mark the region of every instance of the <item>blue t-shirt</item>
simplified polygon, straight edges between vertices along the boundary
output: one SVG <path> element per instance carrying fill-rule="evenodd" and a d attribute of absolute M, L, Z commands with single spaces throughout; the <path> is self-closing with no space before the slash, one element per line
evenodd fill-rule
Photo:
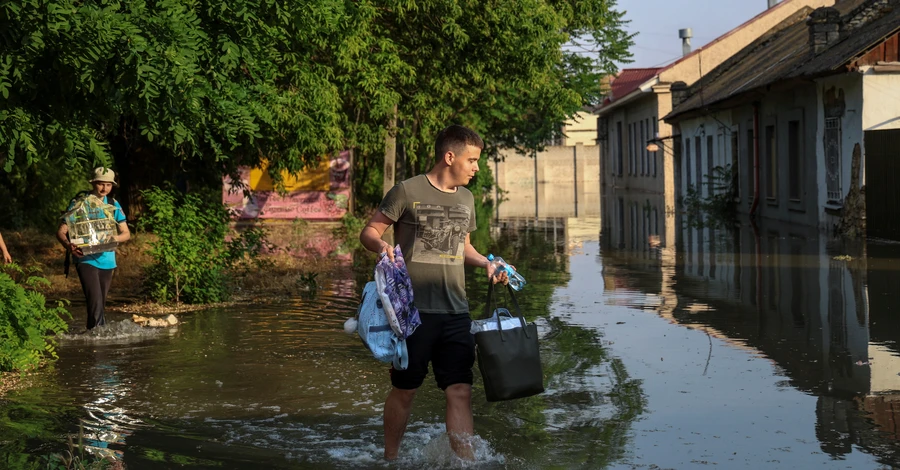
<path fill-rule="evenodd" d="M 80 258 L 73 256 L 75 263 L 84 263 L 100 269 L 114 269 L 117 267 L 115 254 L 114 250 L 109 252 L 105 252 L 86 255 Z M 121 223 L 127 220 L 118 201 L 114 201 L 115 210 L 114 215 L 116 223 Z M 108 204 L 108 198 L 104 195 L 103 202 Z M 75 206 L 70 204 L 69 210 Z"/>

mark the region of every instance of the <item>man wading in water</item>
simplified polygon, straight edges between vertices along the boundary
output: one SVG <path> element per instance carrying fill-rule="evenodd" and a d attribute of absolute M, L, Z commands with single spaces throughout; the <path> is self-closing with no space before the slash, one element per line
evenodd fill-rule
<path fill-rule="evenodd" d="M 477 133 L 464 127 L 452 125 L 439 132 L 435 144 L 435 166 L 426 174 L 413 177 L 394 186 L 384 198 L 379 208 L 360 234 L 361 243 L 370 251 L 384 254 L 393 260 L 393 248 L 380 238 L 389 226 L 395 225 L 394 232 L 406 262 L 412 284 L 415 304 L 420 313 L 422 324 L 407 340 L 409 367 L 402 371 L 391 368 L 390 375 L 393 387 L 384 405 L 385 459 L 397 459 L 401 441 L 406 429 L 416 391 L 423 383 L 431 361 L 436 383 L 446 394 L 446 428 L 453 451 L 462 459 L 475 459 L 472 445 L 473 425 L 471 390 L 475 352 L 465 288 L 464 264 L 486 268 L 493 282 L 509 282 L 505 271 L 495 278 L 490 262 L 471 245 L 469 233 L 476 229 L 474 197 L 465 187 L 478 172 L 478 162 L 484 143 Z"/>

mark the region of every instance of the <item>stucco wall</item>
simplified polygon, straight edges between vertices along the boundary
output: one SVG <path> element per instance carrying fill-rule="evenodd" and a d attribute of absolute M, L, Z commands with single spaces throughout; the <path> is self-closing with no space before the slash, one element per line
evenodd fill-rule
<path fill-rule="evenodd" d="M 758 214 L 763 217 L 814 227 L 818 226 L 820 211 L 820 185 L 817 175 L 821 165 L 817 156 L 824 154 L 817 144 L 821 139 L 817 134 L 818 97 L 816 86 L 802 85 L 788 91 L 770 92 L 759 103 L 759 172 L 760 176 Z M 698 180 L 696 138 L 700 138 L 700 178 L 705 184 L 710 170 L 709 136 L 713 143 L 712 167 L 731 164 L 733 146 L 737 143 L 738 165 L 738 212 L 749 213 L 755 192 L 754 143 L 752 136 L 754 110 L 752 105 L 743 105 L 721 112 L 681 121 L 682 153 L 680 168 L 679 196 L 686 194 L 688 165 L 690 165 L 691 181 L 695 188 Z M 799 198 L 791 197 L 790 167 L 788 130 L 790 121 L 799 121 L 798 143 L 800 148 L 799 185 Z M 765 141 L 767 129 L 770 125 L 775 130 L 775 168 L 769 166 Z M 777 181 L 774 190 L 774 197 L 770 197 L 769 186 L 774 171 Z M 702 197 L 708 197 L 707 186 L 703 185 Z"/>
<path fill-rule="evenodd" d="M 900 129 L 900 74 L 874 73 L 870 67 L 863 76 L 862 85 L 862 91 L 864 107 L 862 114 L 862 125 L 864 131 L 876 130 Z"/>
<path fill-rule="evenodd" d="M 861 184 L 865 183 L 865 151 L 863 135 L 863 75 L 856 73 L 849 73 L 816 80 L 818 105 L 817 116 L 816 151 L 822 163 L 817 169 L 818 197 L 821 214 L 820 219 L 822 229 L 832 230 L 839 219 L 836 215 L 828 213 L 827 208 L 840 208 L 839 204 L 830 203 L 827 193 L 827 180 L 825 160 L 825 143 L 826 103 L 828 95 L 832 93 L 837 97 L 843 96 L 844 110 L 840 120 L 841 129 L 840 148 L 840 166 L 841 170 L 840 181 L 840 189 L 843 200 L 850 188 L 850 184 L 853 149 L 856 144 L 860 145 L 862 156 L 860 167 Z M 880 97 L 871 99 L 875 107 L 882 107 L 885 102 Z"/>
<path fill-rule="evenodd" d="M 580 112 L 571 119 L 567 120 L 564 129 L 563 146 L 573 146 L 578 144 L 582 144 L 586 146 L 592 146 L 597 144 L 597 126 L 598 116 L 587 112 Z"/>
<path fill-rule="evenodd" d="M 606 183 L 614 188 L 660 193 L 664 193 L 665 162 L 663 151 L 647 152 L 646 143 L 658 132 L 662 135 L 658 94 L 650 92 L 644 97 L 615 110 L 608 115 L 608 141 L 609 151 L 604 160 L 603 170 Z M 620 176 L 618 165 L 618 155 L 620 143 L 619 129 L 621 123 L 622 170 Z"/>

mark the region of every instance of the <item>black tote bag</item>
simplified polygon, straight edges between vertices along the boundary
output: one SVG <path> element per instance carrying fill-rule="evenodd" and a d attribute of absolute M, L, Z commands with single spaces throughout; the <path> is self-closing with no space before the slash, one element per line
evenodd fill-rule
<path fill-rule="evenodd" d="M 518 317 L 522 327 L 502 329 L 499 314 L 497 321 L 497 330 L 476 332 L 474 336 L 477 349 L 477 358 L 485 389 L 487 401 L 492 402 L 522 398 L 538 394 L 544 392 L 542 368 L 539 351 L 537 329 L 534 323 L 526 324 L 511 287 L 507 287 Z M 489 318 L 493 301 L 493 284 L 490 284 L 485 309 L 485 318 Z"/>

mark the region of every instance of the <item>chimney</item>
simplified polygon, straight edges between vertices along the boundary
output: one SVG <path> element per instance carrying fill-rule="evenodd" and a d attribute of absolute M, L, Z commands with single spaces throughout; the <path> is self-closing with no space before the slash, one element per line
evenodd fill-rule
<path fill-rule="evenodd" d="M 691 28 L 679 29 L 679 38 L 681 38 L 683 42 L 682 43 L 683 56 L 690 54 L 692 49 L 691 46 L 691 39 L 693 36 Z"/>
<path fill-rule="evenodd" d="M 681 81 L 676 81 L 670 86 L 670 90 L 672 97 L 672 105 L 673 109 L 680 105 L 682 103 L 689 97 L 689 88 L 685 82 Z"/>
<path fill-rule="evenodd" d="M 811 52 L 816 55 L 824 51 L 839 39 L 841 17 L 839 11 L 832 7 L 823 7 L 814 10 L 807 21 L 809 32 L 809 39 Z"/>
<path fill-rule="evenodd" d="M 768 8 L 772 8 L 773 7 L 779 3 L 778 0 L 768 0 Z"/>

